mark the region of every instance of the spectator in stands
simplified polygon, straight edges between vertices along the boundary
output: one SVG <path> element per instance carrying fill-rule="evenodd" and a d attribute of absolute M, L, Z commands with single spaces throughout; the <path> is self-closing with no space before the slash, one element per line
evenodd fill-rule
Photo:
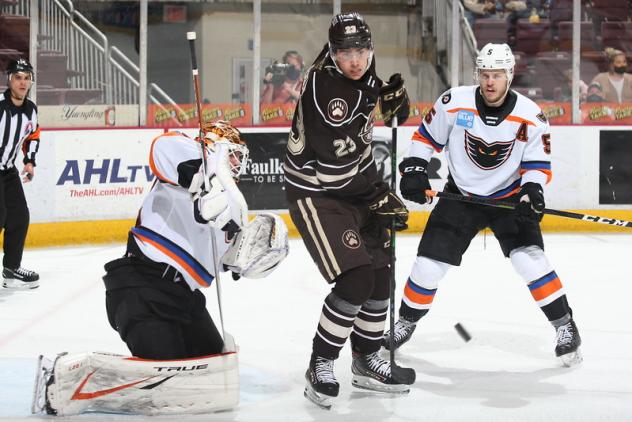
<path fill-rule="evenodd" d="M 508 25 L 508 38 L 511 44 L 515 44 L 516 29 L 517 23 L 519 19 L 528 19 L 532 23 L 539 23 L 539 18 L 548 19 L 549 13 L 549 0 L 512 0 L 504 3 L 504 10 L 508 13 L 507 17 Z"/>
<path fill-rule="evenodd" d="M 618 103 L 623 103 L 632 102 L 632 74 L 627 73 L 627 60 L 624 52 L 613 48 L 606 48 L 605 53 L 608 58 L 609 68 L 608 72 L 599 73 L 593 80 L 593 83 L 599 83 L 602 89 L 605 102 Z"/>
<path fill-rule="evenodd" d="M 590 103 L 599 102 L 604 102 L 604 98 L 603 91 L 601 84 L 597 82 L 592 82 L 587 89 L 587 93 L 586 102 Z"/>
<path fill-rule="evenodd" d="M 564 72 L 565 84 L 561 88 L 561 93 L 560 97 L 557 101 L 564 101 L 564 102 L 572 100 L 572 71 L 573 70 L 569 69 Z M 588 88 L 587 84 L 583 80 L 579 79 L 579 83 L 578 87 L 579 93 L 579 100 L 580 104 L 586 101 Z"/>
<path fill-rule="evenodd" d="M 290 50 L 285 53 L 282 59 L 282 63 L 274 63 L 266 68 L 263 81 L 264 87 L 261 97 L 261 103 L 286 103 L 295 104 L 300 96 L 301 87 L 303 80 L 302 74 L 304 67 L 303 57 L 296 51 Z"/>
<path fill-rule="evenodd" d="M 464 12 L 466 18 L 473 29 L 475 20 L 489 18 L 497 18 L 496 12 L 498 2 L 498 6 L 502 6 L 501 2 L 489 0 L 463 0 Z"/>

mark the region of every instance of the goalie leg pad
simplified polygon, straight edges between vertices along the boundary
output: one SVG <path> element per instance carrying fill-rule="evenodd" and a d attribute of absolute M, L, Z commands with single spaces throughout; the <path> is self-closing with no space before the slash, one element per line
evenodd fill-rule
<path fill-rule="evenodd" d="M 289 252 L 288 233 L 287 227 L 280 217 L 272 213 L 261 213 L 238 233 L 233 243 L 222 258 L 222 263 L 230 270 L 247 278 L 263 278 L 275 269 L 285 258 Z"/>
<path fill-rule="evenodd" d="M 46 389 L 46 399 L 50 409 L 60 416 L 74 415 L 87 411 L 93 411 L 151 415 L 186 414 L 205 413 L 234 408 L 239 402 L 239 377 L 237 351 L 232 338 L 227 333 L 225 342 L 225 351 L 220 354 L 191 359 L 160 361 L 97 352 L 58 356 L 55 362 L 51 379 Z"/>

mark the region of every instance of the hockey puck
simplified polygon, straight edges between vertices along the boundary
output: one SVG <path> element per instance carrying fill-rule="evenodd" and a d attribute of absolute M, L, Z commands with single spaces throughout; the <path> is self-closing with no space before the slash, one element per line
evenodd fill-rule
<path fill-rule="evenodd" d="M 465 329 L 461 323 L 457 323 L 454 327 L 457 332 L 465 342 L 469 342 L 471 340 L 471 336 L 467 330 Z"/>

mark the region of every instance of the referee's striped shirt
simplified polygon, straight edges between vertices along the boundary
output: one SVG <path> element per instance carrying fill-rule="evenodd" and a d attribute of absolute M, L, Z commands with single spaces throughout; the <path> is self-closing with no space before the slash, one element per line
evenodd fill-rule
<path fill-rule="evenodd" d="M 35 166 L 35 157 L 39 148 L 39 142 L 40 132 L 38 121 L 37 106 L 30 99 L 25 99 L 23 105 L 19 107 L 15 106 L 11 100 L 9 88 L 4 93 L 0 93 L 0 137 L 1 141 L 0 150 L 0 170 L 6 170 L 14 167 L 14 163 L 19 149 L 21 148 L 24 155 L 23 164 L 31 163 Z"/>

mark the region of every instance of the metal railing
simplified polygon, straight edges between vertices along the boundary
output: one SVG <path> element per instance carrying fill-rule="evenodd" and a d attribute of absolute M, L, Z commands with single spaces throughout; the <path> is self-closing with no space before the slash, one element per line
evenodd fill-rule
<path fill-rule="evenodd" d="M 453 81 L 458 80 L 460 84 L 471 84 L 475 60 L 477 54 L 476 41 L 471 27 L 465 18 L 463 6 L 460 1 L 456 0 L 447 1 L 443 0 L 435 0 L 435 20 L 434 24 L 437 32 L 437 47 L 439 51 L 444 51 L 446 61 L 437 65 L 445 65 L 450 75 L 448 79 Z M 458 23 L 454 25 L 452 17 L 453 10 L 452 7 L 455 2 L 458 8 Z M 452 42 L 455 38 L 456 36 L 456 43 Z"/>
<path fill-rule="evenodd" d="M 75 9 L 71 0 L 39 0 L 39 42 L 38 53 L 42 55 L 65 56 L 69 79 L 70 88 L 99 91 L 103 94 L 95 100 L 105 104 L 139 104 L 140 79 L 139 67 L 117 48 L 110 45 L 107 36 L 88 20 L 85 16 Z M 155 83 L 149 84 L 148 99 L 154 104 L 166 103 L 175 105 L 174 101 Z M 2 12 L 30 17 L 29 0 L 19 0 L 14 4 L 2 6 Z M 39 70 L 45 72 L 46 68 Z"/>

